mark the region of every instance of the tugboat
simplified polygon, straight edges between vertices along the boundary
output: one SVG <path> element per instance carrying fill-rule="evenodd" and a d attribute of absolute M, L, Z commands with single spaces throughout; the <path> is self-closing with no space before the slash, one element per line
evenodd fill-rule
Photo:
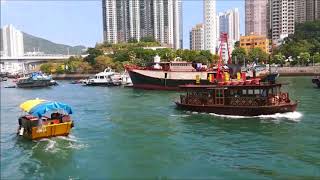
<path fill-rule="evenodd" d="M 316 84 L 320 89 L 320 76 L 316 76 L 318 77 L 314 77 L 312 80 L 312 83 Z"/>
<path fill-rule="evenodd" d="M 16 83 L 17 87 L 22 88 L 26 88 L 43 87 L 47 87 L 55 85 L 57 85 L 57 83 L 53 80 L 51 76 L 47 76 L 47 75 L 40 72 L 33 72 L 35 73 L 31 73 L 29 76 L 25 77 L 19 78 Z"/>
<path fill-rule="evenodd" d="M 70 114 L 72 114 L 72 110 L 70 106 L 64 103 L 58 102 L 49 101 L 41 99 L 32 99 L 34 100 L 29 100 L 21 104 L 20 107 L 23 111 L 27 113 L 27 115 L 21 116 L 18 121 L 19 125 L 17 133 L 18 136 L 22 136 L 28 139 L 34 140 L 43 138 L 47 138 L 57 136 L 67 136 L 70 132 L 71 129 L 74 125 L 71 119 Z M 49 113 L 51 116 L 49 117 L 45 116 Z"/>
<path fill-rule="evenodd" d="M 186 91 L 186 94 L 180 96 L 180 100 L 176 101 L 175 103 L 178 109 L 190 111 L 212 113 L 223 115 L 250 116 L 267 115 L 278 113 L 294 112 L 297 107 L 297 102 L 290 101 L 289 94 L 281 91 L 282 84 L 278 84 L 273 81 L 265 82 L 261 82 L 261 79 L 254 76 L 250 79 L 247 80 L 246 73 L 237 73 L 237 79 L 230 79 L 230 75 L 228 72 L 224 72 L 221 66 L 222 59 L 221 52 L 222 50 L 220 46 L 220 57 L 218 65 L 217 73 L 209 76 L 210 85 L 201 85 L 199 79 L 196 80 L 196 84 L 183 85 L 179 86 L 181 90 Z"/>

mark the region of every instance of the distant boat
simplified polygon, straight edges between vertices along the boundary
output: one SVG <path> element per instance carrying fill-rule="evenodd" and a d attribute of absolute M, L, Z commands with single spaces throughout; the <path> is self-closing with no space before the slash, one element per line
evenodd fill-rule
<path fill-rule="evenodd" d="M 110 68 L 106 68 L 104 71 L 94 75 L 94 76 L 85 81 L 84 84 L 88 86 L 108 86 L 113 85 L 113 83 L 111 77 L 112 76 L 115 74 L 115 71 Z"/>
<path fill-rule="evenodd" d="M 316 84 L 320 89 L 320 76 L 316 76 L 318 77 L 314 77 L 312 80 L 312 83 Z"/>
<path fill-rule="evenodd" d="M 7 81 L 7 77 L 0 77 L 0 82 L 5 81 Z"/>
<path fill-rule="evenodd" d="M 57 85 L 57 84 L 52 78 L 52 77 L 47 75 L 40 72 L 35 72 L 33 73 L 32 73 L 26 77 L 24 77 L 17 79 L 16 84 L 18 88 L 26 88 L 43 87 L 47 87 L 55 85 Z"/>

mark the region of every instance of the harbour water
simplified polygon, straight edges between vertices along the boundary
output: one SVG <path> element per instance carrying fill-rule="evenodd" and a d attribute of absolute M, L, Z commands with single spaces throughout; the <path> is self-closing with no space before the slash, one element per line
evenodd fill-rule
<path fill-rule="evenodd" d="M 320 178 L 320 89 L 315 88 L 311 82 L 311 77 L 286 77 L 279 80 L 290 84 L 283 87 L 289 91 L 291 99 L 299 100 L 298 112 L 255 117 L 237 117 L 219 116 L 212 114 L 200 114 L 176 110 L 173 101 L 180 94 L 175 92 L 149 91 L 117 87 L 87 87 L 71 84 L 67 81 L 59 81 L 59 86 L 41 89 L 4 89 L 10 82 L 1 82 L 1 179 L 50 179 L 125 178 L 169 178 L 236 179 L 271 179 L 275 178 L 290 179 L 315 179 Z M 75 127 L 69 137 L 59 137 L 37 141 L 27 141 L 16 136 L 17 120 L 21 112 L 19 104 L 24 101 L 36 97 L 65 102 L 71 105 L 74 110 Z"/>

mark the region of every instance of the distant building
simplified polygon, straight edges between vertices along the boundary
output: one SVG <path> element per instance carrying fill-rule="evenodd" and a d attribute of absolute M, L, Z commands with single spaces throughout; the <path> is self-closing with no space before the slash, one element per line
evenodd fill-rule
<path fill-rule="evenodd" d="M 165 44 L 177 49 L 182 47 L 182 4 L 181 0 L 103 0 L 102 6 L 103 8 L 103 23 L 104 41 L 111 43 L 127 42 L 134 39 L 138 41 L 144 37 L 153 37 L 162 44 Z"/>
<path fill-rule="evenodd" d="M 269 14 L 268 20 L 269 35 L 270 39 L 272 39 L 274 45 L 275 44 L 280 44 L 284 38 L 288 37 L 290 34 L 294 34 L 295 24 L 295 0 L 269 0 L 268 8 Z"/>
<path fill-rule="evenodd" d="M 268 33 L 267 28 L 267 6 L 268 0 L 245 0 L 245 34 L 248 35 L 253 34 L 251 33 L 258 35 L 267 36 Z"/>
<path fill-rule="evenodd" d="M 216 0 L 204 0 L 204 49 L 207 50 L 211 50 L 209 51 L 215 55 L 218 42 L 219 33 L 218 28 L 218 24 L 217 20 L 218 20 L 216 13 Z"/>
<path fill-rule="evenodd" d="M 252 35 L 254 34 L 247 36 L 241 36 L 240 39 L 240 47 L 245 49 L 248 53 L 250 49 L 259 48 L 263 50 L 264 52 L 269 53 L 269 41 L 267 37 L 266 36 Z"/>
<path fill-rule="evenodd" d="M 24 55 L 24 47 L 23 36 L 22 32 L 14 28 L 13 25 L 7 25 L 2 28 L 1 42 L 2 46 L 2 56 L 15 57 L 20 57 Z"/>
<path fill-rule="evenodd" d="M 223 13 L 219 13 L 219 34 L 223 33 L 227 33 L 230 41 L 233 42 L 239 41 L 240 39 L 240 23 L 239 12 L 238 8 L 234 8 L 236 9 L 228 10 L 227 12 Z"/>
<path fill-rule="evenodd" d="M 311 21 L 318 20 L 320 19 L 320 0 L 295 0 L 295 22 L 299 23 L 303 23 L 307 21 Z"/>
<path fill-rule="evenodd" d="M 219 30 L 218 28 L 219 34 L 220 36 L 222 32 L 223 33 L 227 33 L 228 35 L 228 46 L 226 42 L 222 43 L 222 45 L 220 40 L 219 43 L 219 48 L 221 44 L 222 51 L 222 57 L 225 63 L 227 63 L 229 58 L 229 54 L 231 57 L 231 52 L 233 51 L 235 42 L 240 40 L 240 27 L 239 12 L 237 8 L 236 8 L 232 10 L 228 10 L 227 12 L 223 13 L 219 13 L 218 17 L 219 19 L 219 24 L 218 22 Z M 229 47 L 229 50 L 228 48 L 226 47 Z"/>
<path fill-rule="evenodd" d="M 193 50 L 204 50 L 204 26 L 203 24 L 199 24 L 192 28 L 192 30 L 190 32 L 190 49 Z"/>

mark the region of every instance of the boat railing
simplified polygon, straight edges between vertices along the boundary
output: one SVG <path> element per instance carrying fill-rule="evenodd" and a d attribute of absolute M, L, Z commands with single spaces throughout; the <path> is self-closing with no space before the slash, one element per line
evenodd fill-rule
<path fill-rule="evenodd" d="M 288 93 L 282 93 L 277 96 L 263 97 L 262 96 L 256 97 L 216 97 L 212 96 L 210 97 L 206 96 L 190 95 L 181 95 L 180 97 L 180 101 L 182 104 L 197 105 L 220 105 L 241 106 L 262 106 L 279 105 L 290 102 L 288 95 Z M 221 103 L 221 99 L 223 99 L 225 103 L 221 104 Z"/>

